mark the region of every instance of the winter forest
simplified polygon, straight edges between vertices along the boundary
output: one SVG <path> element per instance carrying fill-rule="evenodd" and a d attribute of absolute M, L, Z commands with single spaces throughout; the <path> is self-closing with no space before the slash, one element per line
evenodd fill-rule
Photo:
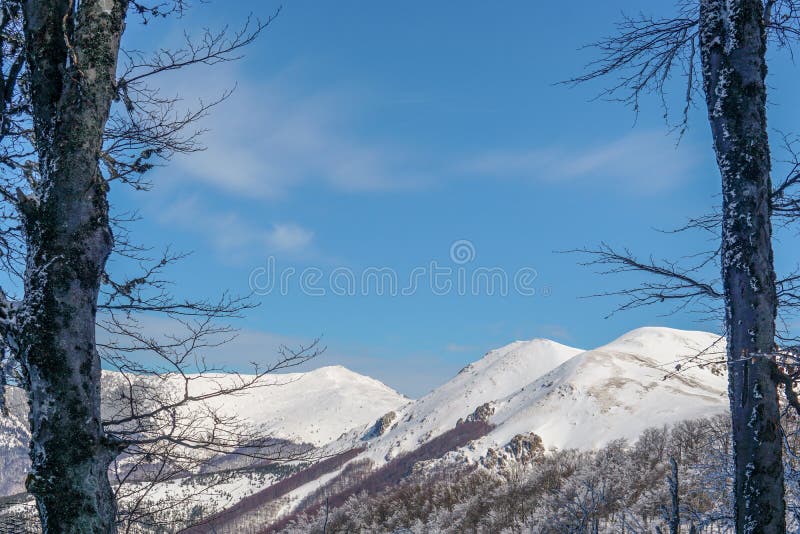
<path fill-rule="evenodd" d="M 0 0 L 0 534 L 539 533 L 769 534 L 800 531 L 800 113 L 797 98 L 800 0 L 684 0 L 579 2 L 339 2 L 232 0 Z"/>

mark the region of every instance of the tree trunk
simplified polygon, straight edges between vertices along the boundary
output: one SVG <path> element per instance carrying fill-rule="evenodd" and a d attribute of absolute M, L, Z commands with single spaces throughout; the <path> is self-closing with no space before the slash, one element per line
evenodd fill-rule
<path fill-rule="evenodd" d="M 670 534 L 679 534 L 680 526 L 680 513 L 679 490 L 678 467 L 674 457 L 669 457 L 670 469 L 670 474 L 667 478 L 671 497 L 671 504 L 670 513 L 668 518 L 669 522 L 669 530 Z"/>
<path fill-rule="evenodd" d="M 782 455 L 777 390 L 772 372 L 777 301 L 771 242 L 770 205 L 770 155 L 766 125 L 766 36 L 762 0 L 701 0 L 700 19 L 701 57 L 706 98 L 717 160 L 722 177 L 723 205 L 722 248 L 722 274 L 725 293 L 730 405 L 732 418 L 734 467 L 734 513 L 737 532 L 779 533 L 785 531 Z"/>
<path fill-rule="evenodd" d="M 127 7 L 123 0 L 82 0 L 73 17 L 72 2 L 61 0 L 28 0 L 24 5 L 26 40 L 40 178 L 32 197 L 18 192 L 28 242 L 24 301 L 20 316 L 19 350 L 29 393 L 32 467 L 26 486 L 35 497 L 45 533 L 115 533 L 115 504 L 107 470 L 117 451 L 105 437 L 100 414 L 100 362 L 95 343 L 95 321 L 99 288 L 113 241 L 108 219 L 107 187 L 99 172 L 98 161 L 113 95 L 117 55 Z"/>

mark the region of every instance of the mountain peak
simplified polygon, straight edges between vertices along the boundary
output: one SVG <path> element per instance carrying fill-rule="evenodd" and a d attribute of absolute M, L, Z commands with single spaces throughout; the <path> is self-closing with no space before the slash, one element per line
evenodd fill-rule
<path fill-rule="evenodd" d="M 701 331 L 680 330 L 666 327 L 651 327 L 638 328 L 626 333 L 606 345 L 599 347 L 596 351 L 640 354 L 657 361 L 662 364 L 669 364 L 700 353 L 724 353 L 725 342 L 723 336 Z"/>
<path fill-rule="evenodd" d="M 365 376 L 355 372 L 342 365 L 336 364 L 334 365 L 322 366 L 303 373 L 305 376 L 346 376 L 350 377 L 355 375 L 360 377 Z"/>
<path fill-rule="evenodd" d="M 583 351 L 582 349 L 567 346 L 549 339 L 541 338 L 536 338 L 531 340 L 519 340 L 488 352 L 480 359 L 470 365 L 471 369 L 483 369 L 504 362 L 508 364 L 541 364 L 535 367 L 549 366 L 554 361 L 561 362 Z"/>

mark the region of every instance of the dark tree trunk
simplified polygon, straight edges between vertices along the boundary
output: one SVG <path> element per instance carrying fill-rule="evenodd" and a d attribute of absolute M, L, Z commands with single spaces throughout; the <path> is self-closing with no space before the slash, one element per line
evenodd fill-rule
<path fill-rule="evenodd" d="M 679 490 L 678 467 L 674 457 L 670 457 L 669 461 L 670 465 L 670 474 L 667 478 L 671 497 L 671 504 L 669 518 L 669 530 L 670 534 L 679 534 L 680 526 L 680 511 Z"/>
<path fill-rule="evenodd" d="M 29 388 L 32 468 L 26 487 L 35 496 L 45 533 L 103 533 L 116 531 L 115 504 L 107 470 L 116 453 L 115 446 L 106 439 L 100 416 L 100 362 L 95 343 L 95 321 L 98 293 L 105 265 L 113 244 L 108 215 L 107 188 L 97 168 L 104 131 L 114 93 L 116 61 L 127 8 L 124 0 L 82 0 L 73 16 L 70 0 L 29 0 L 24 3 L 25 30 L 40 178 L 34 197 L 18 193 L 28 241 L 25 298 L 20 315 L 19 351 Z"/>
<path fill-rule="evenodd" d="M 701 0 L 700 21 L 701 56 L 705 91 L 714 145 L 723 185 L 722 273 L 725 292 L 730 404 L 732 417 L 735 479 L 734 509 L 736 532 L 776 533 L 785 531 L 782 455 L 777 390 L 772 372 L 777 301 L 771 242 L 770 206 L 770 158 L 766 119 L 766 39 L 762 0 Z"/>

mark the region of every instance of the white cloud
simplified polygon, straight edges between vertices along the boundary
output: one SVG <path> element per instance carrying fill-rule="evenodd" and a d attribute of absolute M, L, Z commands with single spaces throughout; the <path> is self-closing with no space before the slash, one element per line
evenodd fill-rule
<path fill-rule="evenodd" d="M 426 187 L 433 181 L 468 176 L 482 178 L 521 179 L 544 183 L 591 183 L 616 185 L 634 193 L 653 193 L 669 189 L 685 181 L 701 157 L 699 151 L 687 142 L 676 147 L 675 138 L 659 130 L 635 130 L 624 136 L 591 144 L 549 145 L 527 148 L 501 148 L 463 155 L 463 160 L 455 166 L 442 158 L 432 162 L 423 150 L 410 150 L 396 143 L 383 144 L 359 129 L 359 122 L 370 109 L 369 97 L 354 88 L 303 90 L 298 72 L 292 69 L 266 80 L 247 80 L 236 65 L 217 65 L 211 78 L 205 69 L 190 70 L 168 80 L 171 94 L 180 94 L 188 106 L 197 100 L 209 100 L 223 93 L 238 81 L 237 88 L 229 99 L 211 110 L 198 126 L 206 130 L 201 140 L 207 150 L 177 157 L 172 165 L 187 179 L 204 183 L 224 192 L 249 199 L 271 199 L 284 197 L 297 187 L 322 184 L 335 190 L 347 192 L 369 192 Z"/>
<path fill-rule="evenodd" d="M 614 140 L 588 147 L 575 147 L 553 146 L 529 149 L 488 151 L 469 158 L 459 166 L 458 170 L 469 175 L 481 177 L 524 179 L 544 183 L 588 183 L 618 186 L 635 193 L 655 193 L 676 187 L 691 176 L 691 172 L 701 158 L 698 151 L 687 143 L 676 147 L 674 138 L 661 132 L 639 131 Z"/>
<path fill-rule="evenodd" d="M 421 179 L 414 170 L 403 170 L 407 159 L 398 149 L 385 147 L 357 132 L 356 119 L 365 106 L 354 92 L 331 90 L 310 93 L 301 91 L 295 82 L 279 78 L 263 81 L 242 81 L 243 77 L 235 67 L 225 66 L 214 71 L 214 78 L 195 79 L 204 72 L 188 71 L 172 81 L 170 89 L 183 97 L 188 105 L 197 100 L 209 100 L 225 92 L 236 81 L 240 81 L 230 98 L 211 110 L 198 126 L 206 131 L 201 139 L 204 151 L 176 157 L 174 165 L 192 180 L 198 180 L 228 193 L 249 198 L 272 198 L 285 196 L 292 188 L 313 183 L 326 185 L 337 190 L 356 192 L 393 190 L 418 186 Z"/>
<path fill-rule="evenodd" d="M 313 255 L 314 245 L 314 232 L 294 222 L 275 222 L 268 228 L 255 225 L 242 218 L 238 213 L 230 211 L 217 211 L 204 204 L 196 196 L 183 199 L 159 211 L 159 217 L 162 224 L 173 225 L 202 234 L 216 251 L 227 260 L 234 263 L 256 257 L 265 257 L 271 255 L 302 257 Z"/>
<path fill-rule="evenodd" d="M 278 224 L 273 224 L 272 229 L 267 232 L 264 236 L 266 243 L 272 248 L 283 251 L 290 250 L 303 250 L 308 248 L 312 241 L 314 233 L 294 223 L 280 223 Z"/>

